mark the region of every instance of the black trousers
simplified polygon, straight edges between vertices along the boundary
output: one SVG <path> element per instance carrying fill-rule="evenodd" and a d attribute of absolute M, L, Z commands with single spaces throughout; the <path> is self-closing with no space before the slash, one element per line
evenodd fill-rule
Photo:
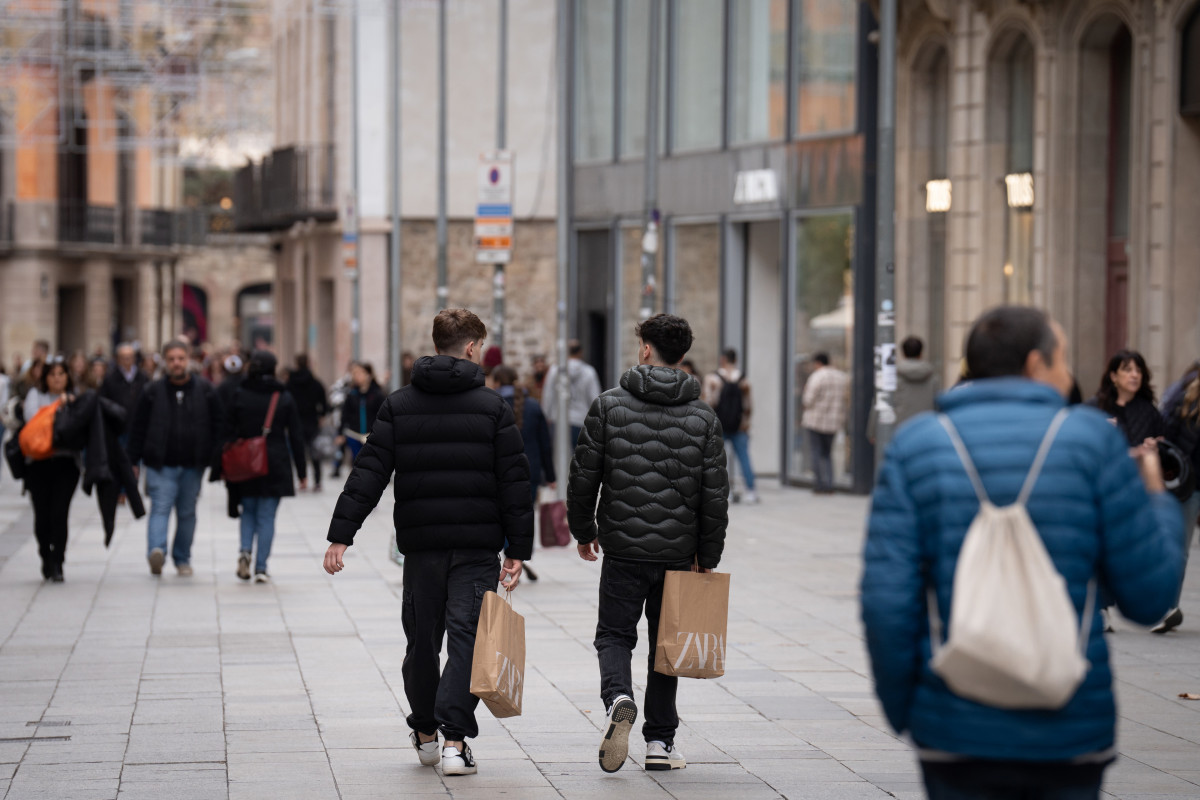
<path fill-rule="evenodd" d="M 27 463 L 25 470 L 25 485 L 29 491 L 34 511 L 34 529 L 42 562 L 42 574 L 46 578 L 62 569 L 68 537 L 68 524 L 69 508 L 80 474 L 76 461 L 73 457 L 53 457 L 44 460 Z"/>
<path fill-rule="evenodd" d="M 479 701 L 469 690 L 476 631 L 484 593 L 496 589 L 500 574 L 500 561 L 497 552 L 483 550 L 441 550 L 409 553 L 405 557 L 402 619 L 407 645 L 402 671 L 406 695 L 412 712 L 406 720 L 411 729 L 430 736 L 440 729 L 446 740 L 456 741 L 478 736 L 478 727 L 474 713 Z M 443 671 L 439 664 L 444 635 L 447 639 L 447 663 Z"/>
<path fill-rule="evenodd" d="M 317 432 L 305 432 L 305 443 L 306 453 L 312 465 L 312 482 L 315 489 L 321 486 L 322 470 L 322 466 L 321 459 L 314 445 L 317 437 Z"/>
<path fill-rule="evenodd" d="M 631 657 L 637 642 L 637 626 L 644 609 L 648 625 L 649 647 L 648 672 L 643 710 L 644 723 L 642 730 L 645 741 L 659 741 L 672 746 L 679 722 L 676 708 L 677 678 L 654 672 L 655 649 L 665 573 L 670 570 L 686 571 L 691 568 L 692 560 L 671 563 L 622 561 L 606 556 L 602 562 L 599 596 L 598 622 L 594 644 L 598 655 L 601 677 L 601 697 L 607 709 L 618 695 L 633 696 Z"/>

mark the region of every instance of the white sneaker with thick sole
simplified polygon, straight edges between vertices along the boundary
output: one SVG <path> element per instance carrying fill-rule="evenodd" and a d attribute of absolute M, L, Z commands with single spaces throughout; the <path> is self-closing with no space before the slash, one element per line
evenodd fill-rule
<path fill-rule="evenodd" d="M 454 747 L 445 747 L 442 751 L 441 759 L 442 771 L 444 775 L 469 775 L 477 773 L 477 766 L 470 749 L 464 741 L 461 751 Z"/>
<path fill-rule="evenodd" d="M 628 754 L 628 736 L 637 717 L 637 707 L 633 700 L 626 695 L 619 695 L 613 702 L 609 710 L 604 727 L 604 735 L 599 748 L 599 764 L 603 771 L 611 773 L 619 770 L 624 764 Z"/>
<path fill-rule="evenodd" d="M 652 741 L 647 743 L 647 749 L 645 761 L 645 771 L 662 771 L 686 768 L 686 760 L 682 755 L 673 745 L 669 746 L 659 741 Z"/>
<path fill-rule="evenodd" d="M 441 758 L 439 743 L 436 737 L 430 742 L 421 742 L 417 732 L 413 731 L 410 735 L 410 739 L 414 748 L 417 752 L 421 764 L 432 767 L 437 766 Z"/>

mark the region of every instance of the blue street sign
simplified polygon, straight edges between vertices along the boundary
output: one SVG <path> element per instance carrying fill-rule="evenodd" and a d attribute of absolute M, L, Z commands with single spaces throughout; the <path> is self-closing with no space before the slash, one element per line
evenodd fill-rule
<path fill-rule="evenodd" d="M 511 204 L 478 204 L 476 217 L 512 217 L 512 208 Z"/>

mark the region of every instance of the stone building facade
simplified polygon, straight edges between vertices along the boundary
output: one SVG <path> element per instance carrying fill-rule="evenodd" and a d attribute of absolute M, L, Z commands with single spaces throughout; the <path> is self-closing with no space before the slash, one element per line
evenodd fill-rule
<path fill-rule="evenodd" d="M 1109 354 L 1125 346 L 1144 353 L 1160 390 L 1200 354 L 1200 154 L 1200 118 L 1187 99 L 1200 81 L 1200 4 L 1192 0 L 1076 0 L 1067 2 L 1002 0 L 916 0 L 900 4 L 897 111 L 897 334 L 916 333 L 929 339 L 943 358 L 946 381 L 953 379 L 968 324 L 985 308 L 1003 302 L 1026 302 L 1045 307 L 1064 324 L 1072 343 L 1072 358 L 1085 396 L 1095 390 Z"/>

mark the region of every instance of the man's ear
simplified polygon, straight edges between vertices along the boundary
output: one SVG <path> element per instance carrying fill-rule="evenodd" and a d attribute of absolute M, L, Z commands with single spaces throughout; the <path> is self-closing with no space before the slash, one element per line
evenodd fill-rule
<path fill-rule="evenodd" d="M 1028 353 L 1025 364 L 1023 373 L 1026 378 L 1036 379 L 1040 375 L 1046 370 L 1048 366 L 1042 353 L 1035 348 Z"/>

